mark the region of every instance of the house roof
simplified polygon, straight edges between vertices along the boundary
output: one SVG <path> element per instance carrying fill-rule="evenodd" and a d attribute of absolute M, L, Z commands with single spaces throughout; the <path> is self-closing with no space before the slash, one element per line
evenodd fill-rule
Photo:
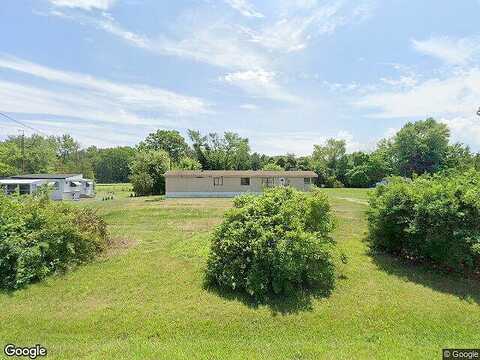
<path fill-rule="evenodd" d="M 13 179 L 66 179 L 68 178 L 82 176 L 82 174 L 24 174 L 26 175 L 22 175 L 12 176 L 9 178 Z"/>
<path fill-rule="evenodd" d="M 12 185 L 37 184 L 41 184 L 45 182 L 45 179 L 0 179 L 0 185 Z"/>
<path fill-rule="evenodd" d="M 319 177 L 316 173 L 312 171 L 269 171 L 237 170 L 175 170 L 171 171 L 167 171 L 165 174 L 166 177 L 291 177 Z"/>

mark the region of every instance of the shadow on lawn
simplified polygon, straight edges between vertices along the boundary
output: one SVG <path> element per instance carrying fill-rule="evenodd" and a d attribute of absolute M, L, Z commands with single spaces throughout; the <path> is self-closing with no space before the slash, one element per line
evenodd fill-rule
<path fill-rule="evenodd" d="M 301 312 L 313 310 L 313 299 L 325 298 L 329 296 L 331 292 L 319 291 L 299 291 L 293 295 L 283 296 L 277 296 L 269 298 L 263 301 L 257 301 L 250 296 L 242 292 L 224 288 L 219 288 L 212 285 L 204 285 L 204 288 L 208 291 L 215 294 L 220 297 L 229 300 L 234 300 L 239 301 L 251 308 L 257 309 L 262 306 L 266 306 L 271 310 L 273 315 L 282 314 L 280 315 L 295 314 Z"/>
<path fill-rule="evenodd" d="M 477 279 L 470 277 L 466 277 L 461 274 L 429 269 L 426 264 L 419 264 L 402 260 L 386 254 L 380 253 L 372 252 L 369 254 L 373 257 L 374 262 L 381 270 L 405 280 L 417 283 L 430 288 L 436 291 L 454 295 L 463 300 L 480 304 L 480 284 Z"/>

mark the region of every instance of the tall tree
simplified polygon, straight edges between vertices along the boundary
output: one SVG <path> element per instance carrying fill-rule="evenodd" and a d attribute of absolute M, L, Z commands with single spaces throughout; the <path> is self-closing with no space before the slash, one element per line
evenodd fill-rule
<path fill-rule="evenodd" d="M 163 150 L 167 152 L 173 162 L 178 162 L 184 157 L 190 156 L 190 150 L 188 145 L 182 135 L 178 131 L 174 130 L 156 130 L 158 131 L 149 134 L 145 139 L 139 146 L 140 150 Z"/>
<path fill-rule="evenodd" d="M 114 147 L 116 148 L 103 149 L 99 150 L 95 162 L 95 170 L 97 182 L 104 183 L 124 183 L 129 181 L 129 176 L 131 175 L 130 166 L 135 155 L 135 150 L 130 147 Z"/>
<path fill-rule="evenodd" d="M 450 134 L 448 128 L 445 124 L 439 123 L 432 118 L 421 121 L 407 123 L 393 138 L 393 149 L 395 154 L 400 175 L 409 177 L 415 174 L 431 173 L 439 170 L 444 163 L 448 150 Z"/>
<path fill-rule="evenodd" d="M 210 133 L 205 136 L 201 135 L 199 131 L 189 130 L 189 137 L 192 142 L 195 156 L 205 170 L 241 170 L 251 168 L 250 159 L 250 146 L 247 138 L 241 138 L 238 134 L 231 132 L 225 132 L 223 137 L 216 133 Z"/>
<path fill-rule="evenodd" d="M 343 183 L 345 180 L 346 173 L 348 170 L 347 163 L 348 165 L 348 160 L 346 156 L 346 144 L 344 140 L 328 139 L 324 145 L 314 145 L 314 150 L 311 157 L 311 164 L 313 169 L 319 176 L 318 181 L 323 184 L 327 184 L 327 186 L 331 186 L 337 180 Z"/>
<path fill-rule="evenodd" d="M 131 174 L 130 179 L 132 183 L 135 193 L 139 195 L 161 194 L 165 194 L 165 180 L 164 176 L 165 172 L 169 170 L 171 166 L 171 161 L 167 152 L 163 150 L 149 150 L 137 152 L 133 161 L 131 164 Z"/>
<path fill-rule="evenodd" d="M 51 137 L 43 137 L 34 133 L 32 136 L 23 138 L 20 136 L 10 136 L 5 141 L 0 144 L 1 149 L 0 154 L 0 162 L 8 166 L 10 176 L 13 169 L 15 174 L 21 174 L 24 166 L 25 173 L 39 173 L 50 172 L 55 169 L 56 156 L 58 148 L 55 138 Z"/>

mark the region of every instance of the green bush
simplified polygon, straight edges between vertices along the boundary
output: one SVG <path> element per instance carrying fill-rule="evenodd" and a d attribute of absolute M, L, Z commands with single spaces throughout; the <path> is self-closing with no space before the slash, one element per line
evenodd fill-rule
<path fill-rule="evenodd" d="M 328 292 L 334 287 L 334 264 L 332 259 L 333 241 L 330 235 L 334 225 L 329 203 L 325 195 L 317 189 L 308 194 L 302 193 L 291 188 L 279 187 L 265 190 L 262 196 L 244 195 L 234 199 L 234 207 L 226 213 L 223 223 L 218 226 L 214 234 L 207 266 L 206 278 L 208 283 L 230 289 L 244 291 L 257 300 L 263 300 L 271 295 L 290 294 L 301 289 L 314 289 Z"/>
<path fill-rule="evenodd" d="M 147 151 L 138 151 L 130 167 L 132 175 L 129 177 L 132 184 L 133 190 L 138 196 L 151 195 L 160 195 L 165 193 L 165 180 L 164 175 L 170 168 L 170 159 L 168 153 L 162 150 L 151 150 Z"/>
<path fill-rule="evenodd" d="M 469 271 L 480 271 L 480 174 L 474 171 L 461 174 L 442 174 L 431 176 L 423 176 L 410 181 L 399 178 L 394 179 L 387 185 L 379 186 L 371 196 L 368 215 L 371 245 L 377 249 L 409 259 L 417 261 L 425 261 L 450 270 Z"/>
<path fill-rule="evenodd" d="M 89 261 L 98 253 L 104 250 L 107 246 L 108 236 L 105 222 L 91 209 L 81 209 L 65 203 L 49 201 L 46 196 L 13 196 L 7 197 L 0 193 L 0 289 L 16 289 L 55 273 L 63 272 L 76 265 Z"/>

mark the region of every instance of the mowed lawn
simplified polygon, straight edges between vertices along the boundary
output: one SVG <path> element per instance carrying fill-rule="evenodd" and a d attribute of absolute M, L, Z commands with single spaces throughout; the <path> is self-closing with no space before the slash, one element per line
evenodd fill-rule
<path fill-rule="evenodd" d="M 102 194 L 95 200 L 82 201 L 79 206 L 96 206 L 109 224 L 116 246 L 96 262 L 81 267 L 63 276 L 54 277 L 20 291 L 0 294 L 0 344 L 34 345 L 38 343 L 47 347 L 50 359 L 397 359 L 441 359 L 441 349 L 451 347 L 472 348 L 480 346 L 480 287 L 476 282 L 451 276 L 430 273 L 424 269 L 403 264 L 385 256 L 371 256 L 363 240 L 366 232 L 366 190 L 349 189 L 327 190 L 338 221 L 335 238 L 350 260 L 346 265 L 339 263 L 340 277 L 331 297 L 310 299 L 302 303 L 272 304 L 255 306 L 238 297 L 220 294 L 203 289 L 203 271 L 209 243 L 209 235 L 231 203 L 229 199 L 164 199 L 160 197 L 128 198 L 129 188 L 109 187 L 116 192 L 114 200 L 101 201 Z"/>

